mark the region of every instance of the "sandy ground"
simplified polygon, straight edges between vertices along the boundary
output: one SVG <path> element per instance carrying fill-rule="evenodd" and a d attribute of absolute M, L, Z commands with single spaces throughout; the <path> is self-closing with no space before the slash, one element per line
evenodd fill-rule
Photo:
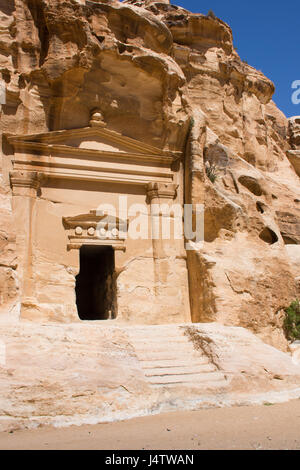
<path fill-rule="evenodd" d="M 175 412 L 133 419 L 126 421 L 88 426 L 62 428 L 58 429 L 45 427 L 34 430 L 23 430 L 10 433 L 0 433 L 0 449 L 110 449 L 115 450 L 150 449 L 167 449 L 171 450 L 186 449 L 190 450 L 213 449 L 300 449 L 300 399 L 282 404 L 267 404 L 260 406 L 238 407 Z"/>

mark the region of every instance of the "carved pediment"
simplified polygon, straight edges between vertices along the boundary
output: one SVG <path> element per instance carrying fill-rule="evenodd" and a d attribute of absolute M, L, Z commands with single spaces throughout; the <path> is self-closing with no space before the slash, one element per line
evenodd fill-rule
<path fill-rule="evenodd" d="M 99 125 L 89 127 L 78 129 L 56 131 L 37 134 L 18 136 L 6 136 L 14 148 L 13 166 L 16 171 L 35 171 L 43 174 L 47 177 L 64 179 L 113 182 L 136 184 L 143 185 L 153 181 L 170 183 L 173 179 L 172 164 L 181 157 L 181 155 L 168 152 L 120 134 Z"/>
<path fill-rule="evenodd" d="M 35 149 L 46 153 L 58 151 L 67 151 L 68 147 L 71 152 L 89 150 L 104 153 L 117 152 L 121 152 L 126 154 L 156 156 L 172 161 L 179 156 L 162 150 L 155 147 L 125 136 L 114 131 L 99 127 L 87 127 L 79 129 L 65 130 L 36 134 L 19 136 L 8 136 L 8 140 L 14 147 L 17 150 Z"/>

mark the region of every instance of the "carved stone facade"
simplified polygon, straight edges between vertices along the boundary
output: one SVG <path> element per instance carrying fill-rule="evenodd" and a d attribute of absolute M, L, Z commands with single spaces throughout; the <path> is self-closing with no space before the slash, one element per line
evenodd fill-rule
<path fill-rule="evenodd" d="M 71 322 L 79 320 L 78 307 L 80 293 L 77 287 L 83 247 L 104 247 L 113 249 L 113 269 L 115 305 L 114 317 L 117 322 L 137 322 L 156 323 L 189 321 L 190 317 L 187 271 L 183 240 L 162 240 L 162 234 L 152 240 L 151 233 L 153 221 L 158 216 L 158 228 L 161 224 L 161 215 L 151 214 L 152 205 L 168 202 L 183 204 L 182 196 L 176 189 L 182 185 L 182 171 L 173 171 L 173 164 L 180 156 L 131 139 L 109 130 L 105 125 L 101 113 L 93 111 L 90 127 L 79 129 L 31 135 L 6 136 L 14 149 L 13 168 L 10 174 L 18 251 L 21 262 L 18 268 L 21 284 L 21 318 L 33 320 Z M 137 204 L 145 208 L 139 216 L 148 228 L 149 236 L 132 239 L 130 229 L 136 217 L 130 213 L 130 207 Z M 92 278 L 85 286 L 87 295 L 93 296 Z M 126 205 L 130 217 L 122 218 L 124 207 L 120 207 L 120 201 Z M 99 259 L 99 270 L 106 261 L 104 253 Z M 104 285 L 99 281 L 98 289 L 105 288 L 107 280 L 102 280 Z M 106 212 L 102 210 L 103 204 L 109 208 Z"/>
<path fill-rule="evenodd" d="M 193 13 L 165 1 L 139 0 L 116 1 L 16 0 L 0 5 L 3 49 L 0 53 L 0 71 L 5 90 L 5 101 L 1 106 L 2 145 L 0 183 L 0 319 L 20 319 L 67 322 L 78 320 L 78 291 L 94 292 L 93 277 L 102 285 L 100 304 L 106 291 L 110 303 L 101 314 L 95 310 L 92 319 L 99 315 L 118 323 L 213 322 L 247 327 L 276 347 L 287 348 L 282 329 L 282 309 L 299 295 L 299 200 L 299 121 L 297 117 L 288 120 L 272 101 L 275 86 L 268 78 L 240 59 L 234 47 L 230 27 L 212 14 Z M 204 217 L 203 243 L 159 236 L 158 227 L 167 222 L 182 226 L 182 214 L 173 207 L 182 209 L 184 204 L 190 205 L 194 226 L 199 214 Z M 148 227 L 149 236 L 133 239 L 130 232 L 142 230 L 139 226 Z M 125 211 L 125 198 L 132 212 Z M 81 305 L 88 304 L 90 298 L 83 298 Z M 101 212 L 107 205 L 109 217 Z M 165 206 L 166 212 L 158 210 L 156 206 Z"/>

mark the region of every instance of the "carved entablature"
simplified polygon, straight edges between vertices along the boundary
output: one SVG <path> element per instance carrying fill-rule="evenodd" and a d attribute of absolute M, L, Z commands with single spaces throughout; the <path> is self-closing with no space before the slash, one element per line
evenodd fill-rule
<path fill-rule="evenodd" d="M 12 159 L 13 170 L 18 171 L 43 173 L 46 177 L 64 180 L 123 183 L 144 186 L 150 182 L 172 183 L 174 179 L 174 163 L 180 160 L 182 156 L 181 152 L 168 152 L 120 134 L 114 131 L 107 129 L 101 113 L 97 110 L 91 115 L 90 127 L 78 129 L 56 131 L 32 135 L 16 136 L 7 136 L 8 140 L 14 149 L 14 155 Z"/>
<path fill-rule="evenodd" d="M 64 227 L 68 232 L 68 249 L 78 249 L 83 245 L 105 245 L 112 246 L 113 249 L 125 251 L 125 241 L 127 236 L 128 224 L 128 220 L 123 220 L 113 216 L 108 215 L 101 211 L 93 210 L 86 214 L 82 214 L 72 217 L 62 217 Z"/>

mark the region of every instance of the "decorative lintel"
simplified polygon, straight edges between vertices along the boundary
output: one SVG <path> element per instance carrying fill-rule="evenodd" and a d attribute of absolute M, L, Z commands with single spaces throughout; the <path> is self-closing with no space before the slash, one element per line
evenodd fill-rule
<path fill-rule="evenodd" d="M 99 226 L 106 228 L 106 230 L 110 230 L 113 228 L 117 228 L 118 230 L 127 231 L 128 225 L 128 220 L 123 220 L 113 216 L 104 213 L 103 211 L 92 210 L 86 214 L 82 214 L 72 217 L 63 217 L 63 224 L 66 229 L 75 229 L 78 225 L 85 229 L 91 227 L 95 229 Z"/>
<path fill-rule="evenodd" d="M 83 245 L 101 245 L 112 246 L 113 249 L 125 251 L 125 242 L 128 226 L 128 221 L 124 220 L 108 215 L 101 211 L 92 210 L 86 214 L 82 214 L 72 217 L 63 217 L 63 224 L 66 230 L 68 230 L 68 237 L 69 241 L 68 245 L 68 249 L 78 249 Z"/>

